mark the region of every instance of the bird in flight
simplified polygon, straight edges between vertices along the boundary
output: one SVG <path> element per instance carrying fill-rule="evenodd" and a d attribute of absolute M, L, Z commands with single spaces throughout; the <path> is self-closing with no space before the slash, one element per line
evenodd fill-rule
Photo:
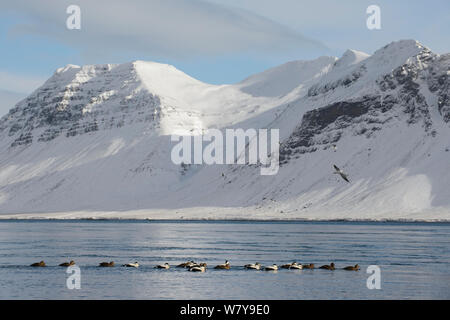
<path fill-rule="evenodd" d="M 347 175 L 339 168 L 335 165 L 333 165 L 333 166 L 335 170 L 334 174 L 339 174 L 345 181 L 350 182 Z"/>

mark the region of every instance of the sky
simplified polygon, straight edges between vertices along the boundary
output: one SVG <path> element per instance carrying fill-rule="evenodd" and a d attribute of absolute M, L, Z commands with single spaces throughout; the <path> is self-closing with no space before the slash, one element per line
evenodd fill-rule
<path fill-rule="evenodd" d="M 167 63 L 204 82 L 217 84 L 236 83 L 251 75 L 292 60 L 312 59 L 323 55 L 340 56 L 348 48 L 370 53 L 391 42 L 402 39 L 416 39 L 437 53 L 450 53 L 450 0 L 411 1 L 401 0 L 392 1 L 388 0 L 316 0 L 312 1 L 292 0 L 111 0 L 0 0 L 0 115 L 13 106 L 5 106 L 6 97 L 23 97 L 35 90 L 59 68 L 68 64 L 82 65 L 87 64 L 120 63 L 136 60 L 145 60 Z M 369 5 L 379 5 L 381 12 L 381 30 L 369 30 L 366 25 L 367 16 L 366 10 Z M 66 11 L 70 5 L 79 5 L 81 29 L 68 30 L 66 22 L 70 15 Z"/>

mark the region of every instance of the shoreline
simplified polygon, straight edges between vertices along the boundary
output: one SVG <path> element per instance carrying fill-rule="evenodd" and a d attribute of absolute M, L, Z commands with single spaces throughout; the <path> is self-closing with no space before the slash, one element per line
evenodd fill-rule
<path fill-rule="evenodd" d="M 283 208 L 284 212 L 278 208 L 244 207 L 192 207 L 179 209 L 145 209 L 114 211 L 81 210 L 67 211 L 12 213 L 0 213 L 0 221 L 19 221 L 23 220 L 34 221 L 40 220 L 47 221 L 69 221 L 73 220 L 86 221 L 140 221 L 169 222 L 173 221 L 182 222 L 288 222 L 389 222 L 412 223 L 450 223 L 450 211 L 446 208 L 439 208 L 418 212 L 395 212 L 389 211 L 383 212 L 357 211 L 351 210 L 347 211 L 341 210 L 302 211 Z"/>
<path fill-rule="evenodd" d="M 39 217 L 8 217 L 4 218 L 0 216 L 0 223 L 3 222 L 128 222 L 132 223 L 137 222 L 175 223 L 236 223 L 240 222 L 244 223 L 248 222 L 263 223 L 381 223 L 405 223 L 412 224 L 416 223 L 445 224 L 450 224 L 450 219 L 368 219 L 355 219 L 351 218 L 331 219 L 305 219 L 301 218 L 283 219 L 275 219 L 271 218 L 265 219 L 235 219 L 213 218 L 186 218 L 182 219 L 176 218 L 170 219 L 154 218 L 119 218 L 121 217 L 105 218 L 88 217 L 80 218 L 76 217 L 72 218 Z"/>

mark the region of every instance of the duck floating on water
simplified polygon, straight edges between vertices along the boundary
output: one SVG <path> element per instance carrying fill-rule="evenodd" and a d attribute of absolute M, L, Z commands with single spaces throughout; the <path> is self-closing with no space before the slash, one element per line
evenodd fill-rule
<path fill-rule="evenodd" d="M 214 267 L 214 269 L 226 269 L 226 270 L 230 269 L 230 264 L 228 260 L 226 260 L 224 264 L 221 264 Z"/>
<path fill-rule="evenodd" d="M 253 264 L 248 264 L 244 265 L 244 268 L 247 269 L 256 270 L 260 270 L 261 266 L 262 265 L 258 262 L 257 262 Z"/>
<path fill-rule="evenodd" d="M 324 265 L 319 268 L 319 269 L 334 270 L 335 270 L 335 266 L 334 263 L 329 264 L 331 265 Z"/>
<path fill-rule="evenodd" d="M 205 272 L 206 270 L 206 266 L 204 265 L 196 265 L 191 267 L 187 270 L 189 271 L 194 272 Z"/>
<path fill-rule="evenodd" d="M 281 265 L 281 268 L 284 269 L 289 269 L 290 268 L 292 264 L 296 263 L 297 262 L 293 262 L 293 263 Z"/>
<path fill-rule="evenodd" d="M 344 270 L 351 271 L 356 271 L 360 270 L 360 268 L 358 264 L 354 265 L 356 266 L 348 266 L 343 268 Z"/>
<path fill-rule="evenodd" d="M 293 261 L 295 262 L 293 262 L 289 264 L 282 265 L 281 268 L 286 269 L 302 269 L 302 265 L 297 263 L 297 262 Z"/>
<path fill-rule="evenodd" d="M 206 268 L 207 267 L 207 263 L 198 263 L 200 264 L 196 264 L 191 267 L 205 267 Z"/>
<path fill-rule="evenodd" d="M 125 267 L 130 267 L 137 268 L 139 267 L 139 263 L 137 261 L 133 263 L 129 263 L 122 265 Z"/>
<path fill-rule="evenodd" d="M 112 262 L 101 262 L 99 265 L 99 267 L 114 267 L 115 265 L 114 261 L 110 261 Z"/>
<path fill-rule="evenodd" d="M 278 266 L 275 264 L 271 265 L 273 266 L 266 266 L 264 269 L 264 270 L 269 271 L 276 271 L 278 270 Z"/>
<path fill-rule="evenodd" d="M 46 267 L 46 265 L 44 261 L 39 261 L 41 262 L 34 263 L 29 266 L 33 267 Z"/>
<path fill-rule="evenodd" d="M 75 263 L 72 259 L 70 262 L 65 262 L 58 265 L 62 267 L 67 267 L 75 265 Z"/>
<path fill-rule="evenodd" d="M 302 268 L 305 269 L 314 269 L 315 267 L 315 265 L 313 264 L 306 264 L 302 265 Z"/>
<path fill-rule="evenodd" d="M 169 269 L 170 267 L 171 266 L 167 263 L 163 263 L 165 264 L 157 265 L 156 268 L 159 269 Z"/>
<path fill-rule="evenodd" d="M 179 265 L 176 266 L 178 267 L 185 268 L 189 268 L 197 264 L 193 261 L 187 261 L 187 262 L 179 264 Z"/>
<path fill-rule="evenodd" d="M 302 270 L 303 268 L 303 266 L 302 265 L 295 262 L 292 264 L 291 265 L 289 269 L 291 269 Z"/>

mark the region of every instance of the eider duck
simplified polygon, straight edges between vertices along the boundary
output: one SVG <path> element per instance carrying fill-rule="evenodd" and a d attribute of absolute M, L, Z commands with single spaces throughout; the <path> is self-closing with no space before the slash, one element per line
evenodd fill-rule
<path fill-rule="evenodd" d="M 286 269 L 302 269 L 302 268 L 301 264 L 298 264 L 297 262 L 293 262 L 289 264 L 282 265 L 281 268 Z"/>
<path fill-rule="evenodd" d="M 114 265 L 114 261 L 110 261 L 112 262 L 101 262 L 99 265 L 99 267 L 114 267 L 115 263 Z"/>
<path fill-rule="evenodd" d="M 58 265 L 64 267 L 68 267 L 76 264 L 75 263 L 72 259 L 70 262 L 65 262 Z"/>
<path fill-rule="evenodd" d="M 230 264 L 228 260 L 226 260 L 224 264 L 221 264 L 214 267 L 214 269 L 226 269 L 226 270 L 230 269 Z"/>
<path fill-rule="evenodd" d="M 122 265 L 125 267 L 130 267 L 137 268 L 139 267 L 139 263 L 137 261 L 133 263 L 129 263 Z"/>
<path fill-rule="evenodd" d="M 275 264 L 271 265 L 273 266 L 266 266 L 264 269 L 264 270 L 269 271 L 276 271 L 278 270 L 278 266 Z"/>
<path fill-rule="evenodd" d="M 246 264 L 244 267 L 245 269 L 260 270 L 261 266 L 262 265 L 258 262 L 257 262 L 253 264 Z"/>
<path fill-rule="evenodd" d="M 161 269 L 169 269 L 170 267 L 171 266 L 167 263 L 165 263 L 161 265 L 157 265 L 156 268 Z"/>
<path fill-rule="evenodd" d="M 29 266 L 33 267 L 46 267 L 46 265 L 44 261 L 39 261 L 41 262 L 34 263 Z"/>
<path fill-rule="evenodd" d="M 205 267 L 206 268 L 207 267 L 207 263 L 200 263 L 198 264 L 194 264 L 192 267 L 191 265 L 191 269 L 193 267 Z"/>
<path fill-rule="evenodd" d="M 335 266 L 334 263 L 329 264 L 331 265 L 324 265 L 320 267 L 320 269 L 333 270 L 335 270 Z"/>
<path fill-rule="evenodd" d="M 348 266 L 343 268 L 344 270 L 353 271 L 358 271 L 360 268 L 358 264 L 354 265 L 356 266 Z"/>
<path fill-rule="evenodd" d="M 294 263 L 286 264 L 281 266 L 282 269 L 289 269 L 290 268 L 292 264 L 296 263 L 297 262 L 292 262 Z"/>
<path fill-rule="evenodd" d="M 291 265 L 289 269 L 303 270 L 301 269 L 303 269 L 302 265 L 295 262 L 292 264 Z"/>
<path fill-rule="evenodd" d="M 178 267 L 185 268 L 189 268 L 197 264 L 193 261 L 187 261 L 189 262 L 182 263 L 176 266 Z"/>
<path fill-rule="evenodd" d="M 315 267 L 315 265 L 313 264 L 306 264 L 302 265 L 302 268 L 305 269 L 314 269 Z"/>
<path fill-rule="evenodd" d="M 188 270 L 192 272 L 205 272 L 206 268 L 205 266 L 196 265 L 194 266 L 189 268 Z"/>

